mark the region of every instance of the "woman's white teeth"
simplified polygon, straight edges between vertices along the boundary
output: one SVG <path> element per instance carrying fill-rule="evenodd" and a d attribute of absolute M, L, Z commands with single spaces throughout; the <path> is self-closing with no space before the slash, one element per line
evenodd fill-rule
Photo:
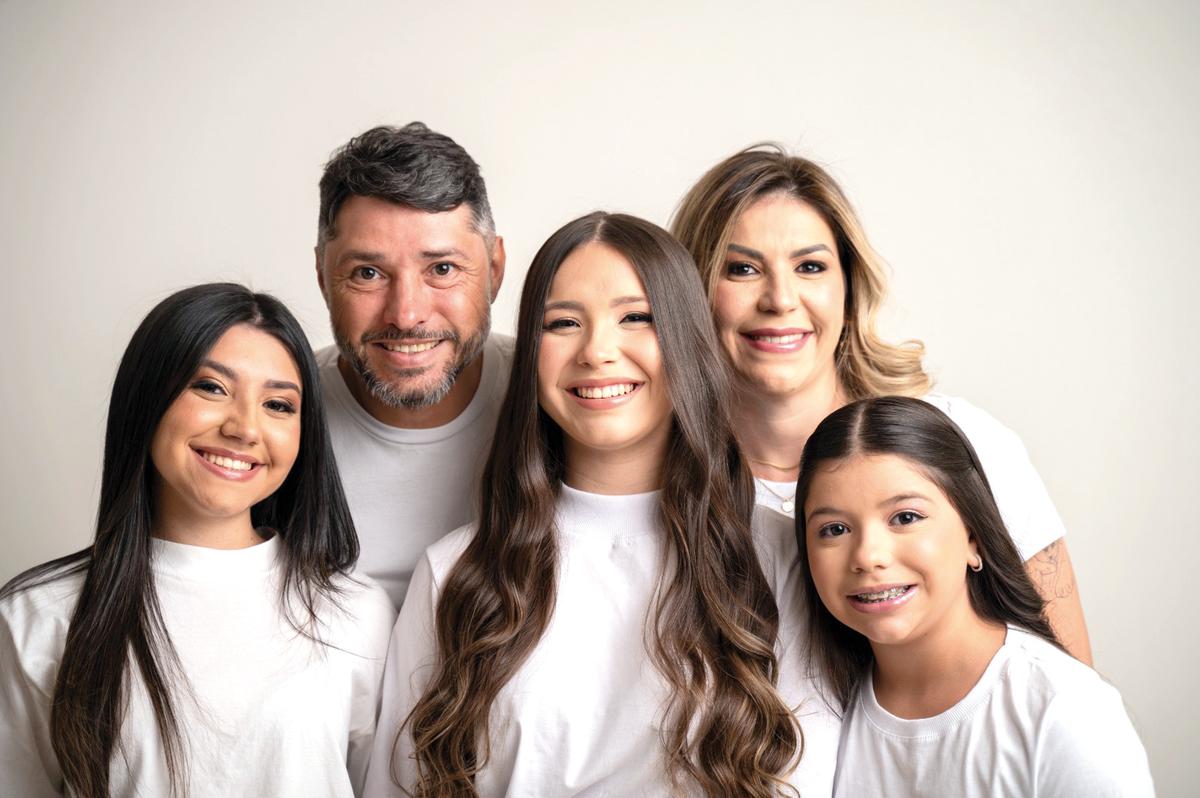
<path fill-rule="evenodd" d="M 591 399 L 597 399 L 610 398 L 627 394 L 633 391 L 637 387 L 633 384 L 614 384 L 612 385 L 593 387 L 579 387 L 575 389 L 575 393 L 582 398 Z"/>
<path fill-rule="evenodd" d="M 201 456 L 211 463 L 230 470 L 243 471 L 247 471 L 252 468 L 252 464 L 245 461 L 216 455 L 205 452 Z"/>
<path fill-rule="evenodd" d="M 385 341 L 381 344 L 389 351 L 409 354 L 427 351 L 440 343 L 439 339 L 412 344 Z"/>
<path fill-rule="evenodd" d="M 872 602 L 877 602 L 892 599 L 904 594 L 910 589 L 910 586 L 901 586 L 878 592 L 856 594 L 855 598 L 861 601 Z"/>
<path fill-rule="evenodd" d="M 803 338 L 805 334 L 791 334 L 793 335 L 775 336 L 750 336 L 756 341 L 780 344 L 797 342 Z"/>

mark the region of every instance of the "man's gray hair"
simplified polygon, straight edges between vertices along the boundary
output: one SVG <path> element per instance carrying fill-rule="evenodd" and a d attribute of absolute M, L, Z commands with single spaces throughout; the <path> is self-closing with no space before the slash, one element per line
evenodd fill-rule
<path fill-rule="evenodd" d="M 326 165 L 320 183 L 320 210 L 318 228 L 318 247 L 322 250 L 327 242 L 336 237 L 335 219 L 343 203 L 351 196 L 375 197 L 428 212 L 446 212 L 466 203 L 471 209 L 474 228 L 484 239 L 490 253 L 495 240 L 495 228 L 484 182 L 476 162 L 451 138 L 431 130 L 421 122 L 412 122 L 403 127 L 379 126 L 365 132 L 335 151 Z"/>

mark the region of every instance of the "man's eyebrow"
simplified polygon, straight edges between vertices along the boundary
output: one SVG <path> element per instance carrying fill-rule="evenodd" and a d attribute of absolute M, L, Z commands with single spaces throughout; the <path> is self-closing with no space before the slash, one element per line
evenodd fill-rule
<path fill-rule="evenodd" d="M 424 250 L 420 253 L 423 259 L 431 259 L 451 257 L 456 257 L 462 259 L 469 259 L 469 256 L 462 250 L 452 247 L 448 247 L 438 249 Z"/>
<path fill-rule="evenodd" d="M 340 262 L 355 261 L 378 262 L 385 259 L 383 253 L 375 251 L 356 249 L 352 249 L 342 253 L 338 260 Z"/>

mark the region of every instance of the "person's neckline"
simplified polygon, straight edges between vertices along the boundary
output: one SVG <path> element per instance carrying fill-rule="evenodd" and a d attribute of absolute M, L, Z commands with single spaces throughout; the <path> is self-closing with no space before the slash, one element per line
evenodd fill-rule
<path fill-rule="evenodd" d="M 271 534 L 262 542 L 242 548 L 221 549 L 179 542 L 158 537 L 151 537 L 152 566 L 156 572 L 173 575 L 186 579 L 228 579 L 240 575 L 269 572 L 273 569 L 281 552 L 280 535 Z"/>
<path fill-rule="evenodd" d="M 636 537 L 657 533 L 660 527 L 660 490 L 639 493 L 619 494 L 602 494 L 575 489 L 564 483 L 560 488 L 556 513 L 559 520 L 559 529 L 562 534 L 589 537 Z M 570 524 L 562 523 L 569 518 Z"/>

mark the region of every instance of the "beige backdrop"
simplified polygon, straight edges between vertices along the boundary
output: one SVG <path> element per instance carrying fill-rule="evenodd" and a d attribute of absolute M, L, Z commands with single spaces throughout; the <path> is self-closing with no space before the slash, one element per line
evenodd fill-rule
<path fill-rule="evenodd" d="M 1197 611 L 1189 597 L 1200 550 L 1192 501 L 1199 483 L 1195 303 L 1200 129 L 1197 6 L 1186 3 L 842 3 L 836 10 L 795 3 L 610 2 L 563 12 L 557 3 L 257 3 L 56 2 L 0 0 L 0 234 L 4 258 L 0 326 L 9 353 L 0 380 L 8 454 L 0 467 L 0 493 L 7 515 L 0 537 L 0 578 L 87 543 L 93 522 L 107 397 L 116 363 L 135 325 L 152 305 L 177 287 L 220 278 L 244 281 L 286 299 L 319 346 L 331 340 L 312 265 L 319 169 L 332 148 L 369 126 L 420 119 L 458 139 L 482 165 L 511 268 L 497 304 L 496 328 L 511 331 L 524 268 L 543 238 L 572 216 L 596 208 L 625 210 L 664 223 L 684 189 L 712 163 L 754 140 L 776 139 L 828 165 L 849 191 L 895 275 L 886 331 L 924 340 L 942 391 L 966 396 L 1021 432 L 1066 521 L 1099 669 L 1122 689 L 1164 796 L 1190 794 L 1195 782 Z"/>

